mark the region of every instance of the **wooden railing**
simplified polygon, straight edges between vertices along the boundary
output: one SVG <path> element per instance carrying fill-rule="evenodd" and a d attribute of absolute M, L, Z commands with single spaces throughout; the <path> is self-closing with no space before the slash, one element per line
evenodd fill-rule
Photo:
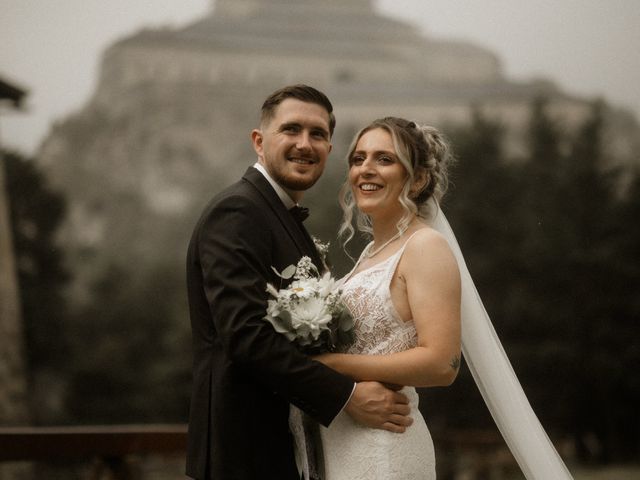
<path fill-rule="evenodd" d="M 186 455 L 187 425 L 153 425 L 82 426 L 72 427 L 0 427 L 0 462 L 28 461 L 33 462 L 53 462 L 57 463 L 85 461 L 93 466 L 88 478 L 101 479 L 134 480 L 141 477 L 137 472 L 136 462 L 148 455 L 153 455 L 181 460 Z M 514 460 L 504 442 L 497 431 L 448 431 L 444 436 L 437 435 L 434 439 L 440 462 L 439 469 L 443 474 L 442 478 L 507 478 L 505 474 L 516 467 Z M 468 473 L 464 474 L 458 465 L 462 459 Z"/>
<path fill-rule="evenodd" d="M 30 461 L 35 462 L 87 461 L 93 465 L 94 474 L 89 474 L 91 478 L 110 478 L 122 480 L 136 479 L 135 468 L 131 461 L 131 456 L 158 455 L 169 457 L 186 455 L 186 446 L 187 430 L 185 425 L 114 425 L 109 426 L 45 427 L 0 427 L 0 462 Z"/>

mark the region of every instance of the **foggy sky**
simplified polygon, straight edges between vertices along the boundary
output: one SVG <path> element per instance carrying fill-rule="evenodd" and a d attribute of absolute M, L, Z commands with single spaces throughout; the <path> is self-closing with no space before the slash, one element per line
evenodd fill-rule
<path fill-rule="evenodd" d="M 424 33 L 437 38 L 467 40 L 488 48 L 500 57 L 506 76 L 515 81 L 542 77 L 552 79 L 564 90 L 589 97 L 602 96 L 615 105 L 630 107 L 640 118 L 640 0 L 376 0 L 379 11 L 416 24 Z M 0 142 L 6 147 L 18 148 L 28 154 L 33 153 L 48 131 L 50 123 L 82 107 L 94 90 L 101 52 L 113 42 L 144 27 L 179 26 L 203 15 L 210 8 L 211 0 L 0 0 L 0 75 L 26 88 L 29 92 L 26 112 L 14 113 L 5 108 L 0 111 Z"/>

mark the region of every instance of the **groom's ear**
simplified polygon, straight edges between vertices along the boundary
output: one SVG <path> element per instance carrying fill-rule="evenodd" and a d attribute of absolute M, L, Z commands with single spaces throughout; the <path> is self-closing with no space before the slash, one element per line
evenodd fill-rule
<path fill-rule="evenodd" d="M 253 147 L 259 157 L 263 157 L 263 135 L 262 131 L 258 129 L 254 129 L 251 133 L 251 138 Z"/>

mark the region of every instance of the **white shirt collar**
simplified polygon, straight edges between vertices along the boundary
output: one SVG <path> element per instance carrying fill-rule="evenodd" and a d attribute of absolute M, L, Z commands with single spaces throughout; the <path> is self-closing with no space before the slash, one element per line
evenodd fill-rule
<path fill-rule="evenodd" d="M 256 169 L 261 173 L 273 188 L 282 202 L 288 211 L 297 204 L 287 193 L 269 174 L 263 165 L 257 162 L 252 166 Z"/>

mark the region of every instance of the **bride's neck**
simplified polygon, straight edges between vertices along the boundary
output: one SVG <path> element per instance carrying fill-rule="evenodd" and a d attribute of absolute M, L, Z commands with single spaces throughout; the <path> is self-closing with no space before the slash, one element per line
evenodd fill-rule
<path fill-rule="evenodd" d="M 372 224 L 373 234 L 374 245 L 380 245 L 387 241 L 393 237 L 398 235 L 398 224 L 402 217 L 387 217 L 385 218 L 374 218 Z M 416 216 L 414 214 L 407 225 L 408 228 L 416 219 Z"/>

